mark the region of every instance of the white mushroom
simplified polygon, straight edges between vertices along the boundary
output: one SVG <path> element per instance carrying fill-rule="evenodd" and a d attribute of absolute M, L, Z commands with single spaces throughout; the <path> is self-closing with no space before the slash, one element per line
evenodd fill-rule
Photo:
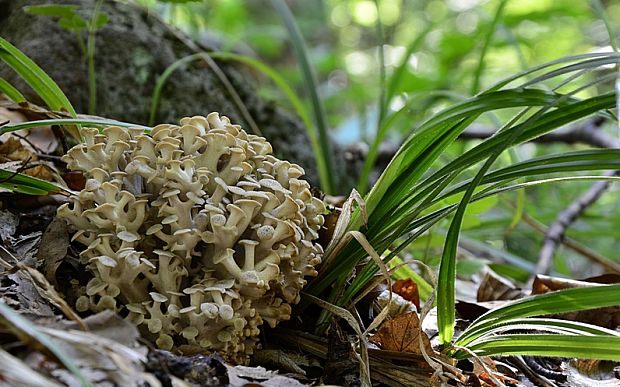
<path fill-rule="evenodd" d="M 126 312 L 128 320 L 141 327 L 143 334 L 165 350 L 180 346 L 219 352 L 230 360 L 245 363 L 257 344 L 260 325 L 265 321 L 272 326 L 290 318 L 292 303 L 298 302 L 305 275 L 316 275 L 315 266 L 320 263 L 322 248 L 314 241 L 323 222 L 324 203 L 311 195 L 308 183 L 299 179 L 305 174 L 301 167 L 273 156 L 271 146 L 264 138 L 249 134 L 225 117 L 213 112 L 206 117 L 197 116 L 182 119 L 180 125 L 158 124 L 148 135 L 137 128 L 107 127 L 101 133 L 95 129 L 84 128 L 85 142 L 71 149 L 63 159 L 70 169 L 84 171 L 86 186 L 72 202 L 59 208 L 57 215 L 79 230 L 72 239 L 86 245 L 79 258 L 93 277 L 75 298 L 77 311 L 111 309 Z"/>

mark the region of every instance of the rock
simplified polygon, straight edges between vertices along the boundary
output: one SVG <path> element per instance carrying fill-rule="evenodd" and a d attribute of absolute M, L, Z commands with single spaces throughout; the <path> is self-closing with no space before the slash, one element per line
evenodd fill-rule
<path fill-rule="evenodd" d="M 136 6 L 119 2 L 105 1 L 101 10 L 109 16 L 109 23 L 97 31 L 95 58 L 97 88 L 96 115 L 141 124 L 147 124 L 153 90 L 158 76 L 170 65 L 179 59 L 203 49 L 208 51 L 211 47 L 202 47 L 167 26 L 154 15 Z M 86 62 L 74 34 L 59 27 L 57 18 L 31 15 L 23 11 L 24 5 L 47 4 L 50 0 L 0 0 L 0 35 L 23 51 L 48 73 L 67 95 L 78 112 L 88 113 L 88 76 Z M 318 185 L 318 177 L 310 143 L 303 125 L 297 118 L 256 95 L 257 75 L 242 66 L 220 61 L 220 67 L 234 87 L 264 136 L 272 143 L 277 156 L 299 164 L 306 169 L 307 178 L 312 185 Z M 163 89 L 155 123 L 172 123 L 184 116 L 198 115 L 217 110 L 230 117 L 233 122 L 240 122 L 247 130 L 251 130 L 221 82 L 205 62 L 195 62 L 176 71 Z M 23 92 L 26 98 L 36 103 L 43 103 L 8 66 L 0 65 L 0 75 Z M 95 0 L 58 0 L 54 4 L 78 4 L 79 12 L 85 19 L 90 19 Z M 333 152 L 338 156 L 332 169 L 343 170 L 344 162 L 339 152 Z"/>

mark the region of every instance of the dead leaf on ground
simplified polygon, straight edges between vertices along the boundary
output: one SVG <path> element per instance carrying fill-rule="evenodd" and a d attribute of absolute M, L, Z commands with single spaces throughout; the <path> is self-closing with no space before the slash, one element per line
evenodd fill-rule
<path fill-rule="evenodd" d="M 52 379 L 36 371 L 31 368 L 21 360 L 15 357 L 1 348 L 0 349 L 0 375 L 2 375 L 2 385 L 11 386 L 36 387 L 44 386 L 55 387 L 60 387 L 63 385 L 56 382 Z"/>
<path fill-rule="evenodd" d="M 86 179 L 81 171 L 67 171 L 61 176 L 67 185 L 68 188 L 72 190 L 81 191 L 85 186 Z"/>
<path fill-rule="evenodd" d="M 305 385 L 294 379 L 281 375 L 274 371 L 269 371 L 262 367 L 230 366 L 226 365 L 228 372 L 230 386 L 239 387 L 247 386 L 268 387 L 303 387 Z"/>
<path fill-rule="evenodd" d="M 0 275 L 0 298 L 6 302 L 6 304 L 12 307 L 19 313 L 38 318 L 47 317 L 53 317 L 54 313 L 47 301 L 41 296 L 32 282 L 26 273 L 20 271 L 18 272 L 6 275 L 4 273 Z"/>
<path fill-rule="evenodd" d="M 48 226 L 42 236 L 41 241 L 41 246 L 45 248 L 39 248 L 36 257 L 41 266 L 41 270 L 49 282 L 56 286 L 56 272 L 59 266 L 63 262 L 70 244 L 70 237 L 67 224 L 64 220 L 55 217 Z"/>
<path fill-rule="evenodd" d="M 13 237 L 17 229 L 19 221 L 19 217 L 11 212 L 4 210 L 0 210 L 0 239 L 6 243 L 9 237 Z"/>
<path fill-rule="evenodd" d="M 486 271 L 477 291 L 477 301 L 481 302 L 486 301 L 509 300 L 515 300 L 523 297 L 524 293 L 519 289 L 509 280 L 488 269 Z"/>
<path fill-rule="evenodd" d="M 34 287 L 41 297 L 61 311 L 68 318 L 78 323 L 81 329 L 87 329 L 82 320 L 60 295 L 56 290 L 47 280 L 44 275 L 34 268 L 18 263 L 17 268 L 18 266 L 20 272 L 34 285 Z"/>
<path fill-rule="evenodd" d="M 531 294 L 543 294 L 548 292 L 572 288 L 590 287 L 596 285 L 583 281 L 575 280 L 566 278 L 554 277 L 538 274 L 535 278 L 532 285 L 532 289 Z"/>
<path fill-rule="evenodd" d="M 162 386 L 155 376 L 144 372 L 147 348 L 137 344 L 138 332 L 135 326 L 108 311 L 92 316 L 86 322 L 91 331 L 85 332 L 72 329 L 72 325 L 65 324 L 58 329 L 58 323 L 50 323 L 50 320 L 39 320 L 35 322 L 22 319 L 17 319 L 6 310 L 2 317 L 4 327 L 14 335 L 3 335 L 3 340 L 12 340 L 10 347 L 16 348 L 15 344 L 21 344 L 19 354 L 9 353 L 0 353 L 0 357 L 20 368 L 23 373 L 39 380 L 53 379 L 61 385 L 77 386 L 82 384 L 77 375 L 68 370 L 56 359 L 55 354 L 63 354 L 65 364 L 73 364 L 91 385 L 109 385 L 128 386 L 139 385 Z M 3 361 L 0 365 L 0 375 L 6 375 L 8 371 L 3 368 L 8 364 Z M 53 383 L 44 383 L 36 385 L 56 385 Z M 47 349 L 55 348 L 54 355 Z M 27 344 L 29 350 L 25 350 L 23 344 Z M 183 383 L 177 386 L 189 386 Z M 18 383 L 14 385 L 29 385 Z M 44 337 L 48 342 L 43 342 Z"/>
<path fill-rule="evenodd" d="M 274 368 L 291 373 L 297 374 L 302 377 L 306 376 L 305 370 L 301 368 L 302 365 L 309 366 L 309 362 L 308 358 L 300 354 L 292 353 L 277 349 L 263 349 L 255 352 L 253 358 L 253 364 L 257 364 L 271 366 L 270 368 Z"/>
<path fill-rule="evenodd" d="M 8 161 L 0 164 L 0 168 L 8 172 L 19 173 L 44 180 L 53 181 L 56 179 L 56 171 L 53 164 L 43 161 L 23 161 L 20 160 L 16 161 Z M 10 192 L 8 189 L 4 189 L 0 192 Z"/>
<path fill-rule="evenodd" d="M 603 387 L 620 386 L 620 368 L 616 362 L 596 360 L 592 359 L 571 359 L 563 362 L 562 367 L 567 377 L 567 385 L 579 387 L 594 386 Z"/>
<path fill-rule="evenodd" d="M 400 279 L 395 281 L 392 286 L 392 291 L 402 297 L 406 300 L 411 302 L 415 305 L 418 310 L 420 309 L 420 300 L 418 288 L 416 283 L 412 279 L 408 278 L 406 279 Z"/>
<path fill-rule="evenodd" d="M 178 378 L 187 382 L 192 386 L 210 387 L 221 386 L 228 386 L 229 382 L 228 371 L 221 358 L 218 354 L 211 355 L 179 356 L 168 351 L 156 349 L 149 352 L 146 365 L 146 369 L 154 374 L 166 385 L 177 386 L 171 379 Z"/>
<path fill-rule="evenodd" d="M 434 353 L 427 335 L 421 332 L 419 318 L 417 313 L 413 312 L 399 316 L 394 319 L 383 322 L 377 333 L 370 338 L 370 341 L 380 346 L 385 350 L 401 352 L 407 352 L 421 354 L 419 340 L 420 334 L 422 334 L 422 339 L 426 353 L 430 354 Z"/>
<path fill-rule="evenodd" d="M 467 373 L 470 378 L 469 383 L 478 383 L 480 386 L 497 387 L 499 381 L 499 385 L 514 386 L 520 385 L 519 384 L 518 380 L 502 372 L 498 372 L 495 360 L 489 357 L 480 357 L 474 363 L 474 368 L 471 373 Z M 472 378 L 476 378 L 478 380 L 472 380 Z M 512 376 L 517 376 L 513 374 Z"/>
<path fill-rule="evenodd" d="M 12 123 L 16 123 L 35 120 L 65 118 L 71 118 L 67 113 L 59 112 L 54 112 L 42 107 L 29 102 L 24 102 L 17 104 L 11 101 L 4 100 L 0 100 L 0 122 L 9 121 Z M 14 132 L 28 139 L 27 148 L 35 148 L 43 153 L 52 153 L 59 146 L 59 141 L 51 126 L 47 125 L 34 128 L 21 130 Z M 67 126 L 67 131 L 77 139 L 77 130 L 75 126 Z M 4 140 L 7 136 L 1 135 L 0 141 Z"/>
<path fill-rule="evenodd" d="M 41 327 L 41 331 L 50 337 L 74 362 L 90 382 L 96 385 L 103 383 L 110 383 L 121 386 L 140 385 L 146 382 L 153 386 L 161 385 L 154 376 L 144 372 L 143 365 L 146 360 L 146 348 L 131 348 L 127 345 L 135 345 L 131 342 L 122 343 L 104 337 L 96 333 L 78 331 L 74 330 L 61 330 Z M 62 367 L 51 373 L 66 385 L 74 385 L 77 381 L 74 375 Z"/>
<path fill-rule="evenodd" d="M 24 145 L 20 139 L 15 136 L 9 136 L 4 142 L 0 143 L 0 161 L 4 162 L 11 161 L 36 161 L 37 159 L 36 155 L 31 151 L 26 149 Z"/>
<path fill-rule="evenodd" d="M 54 179 L 53 165 L 44 161 L 39 161 L 36 152 L 41 150 L 35 150 L 29 142 L 30 140 L 19 138 L 14 135 L 4 138 L 4 142 L 0 142 L 0 166 L 4 169 L 19 172 L 34 177 L 50 181 Z"/>
<path fill-rule="evenodd" d="M 572 288 L 587 287 L 595 286 L 598 284 L 613 284 L 620 283 L 620 275 L 612 273 L 594 277 L 587 278 L 582 280 L 576 280 L 564 278 L 541 275 L 540 274 L 535 277 L 532 287 L 532 294 L 542 294 L 547 292 Z"/>

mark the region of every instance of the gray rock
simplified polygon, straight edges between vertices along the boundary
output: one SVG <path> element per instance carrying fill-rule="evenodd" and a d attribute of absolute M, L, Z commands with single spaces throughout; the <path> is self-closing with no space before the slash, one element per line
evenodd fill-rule
<path fill-rule="evenodd" d="M 167 26 L 154 15 L 133 5 L 106 1 L 101 8 L 110 18 L 109 23 L 97 32 L 95 59 L 97 82 L 96 115 L 145 125 L 148 120 L 151 98 L 157 77 L 170 65 L 181 58 L 210 47 L 201 47 Z M 0 0 L 0 35 L 22 50 L 49 74 L 67 95 L 78 112 L 86 113 L 88 109 L 88 82 L 87 65 L 74 34 L 59 27 L 55 18 L 27 14 L 22 9 L 26 5 L 51 3 L 49 0 Z M 303 167 L 311 184 L 318 185 L 316 166 L 308 137 L 300 120 L 258 96 L 256 88 L 257 76 L 241 66 L 223 62 L 218 63 L 234 87 L 264 136 L 272 143 L 277 156 L 297 163 Z M 203 115 L 211 111 L 217 111 L 228 116 L 249 131 L 249 127 L 223 85 L 206 63 L 196 62 L 176 71 L 163 89 L 155 123 L 174 122 L 184 116 Z M 20 78 L 5 65 L 0 64 L 0 75 L 23 92 L 26 98 L 36 103 L 42 103 Z M 52 2 L 58 4 L 77 4 L 83 17 L 89 20 L 95 0 L 61 0 Z M 343 170 L 344 162 L 340 152 L 334 152 L 337 156 L 333 169 Z"/>

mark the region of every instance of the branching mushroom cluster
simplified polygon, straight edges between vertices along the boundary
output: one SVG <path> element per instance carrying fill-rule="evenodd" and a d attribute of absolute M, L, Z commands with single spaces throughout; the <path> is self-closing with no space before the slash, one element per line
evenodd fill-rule
<path fill-rule="evenodd" d="M 300 291 L 306 283 L 304 277 L 316 275 L 315 266 L 320 263 L 322 248 L 315 241 L 323 221 L 324 203 L 311 195 L 308 183 L 300 178 L 304 173 L 302 167 L 273 157 L 271 146 L 264 138 L 249 134 L 223 116 L 211 112 L 206 118 L 199 116 L 181 119 L 180 125 L 158 125 L 148 135 L 139 129 L 110 126 L 100 132 L 96 129 L 83 129 L 84 143 L 74 147 L 63 158 L 70 169 L 83 171 L 87 179 L 85 187 L 71 203 L 59 207 L 58 214 L 77 230 L 73 238 L 86 246 L 80 257 L 93 276 L 81 290 L 75 306 L 79 311 L 111 309 L 126 315 L 162 348 L 197 348 L 220 352 L 234 360 L 245 361 L 256 345 L 260 325 L 265 321 L 273 327 L 280 321 L 290 319 L 291 305 L 299 301 Z"/>

